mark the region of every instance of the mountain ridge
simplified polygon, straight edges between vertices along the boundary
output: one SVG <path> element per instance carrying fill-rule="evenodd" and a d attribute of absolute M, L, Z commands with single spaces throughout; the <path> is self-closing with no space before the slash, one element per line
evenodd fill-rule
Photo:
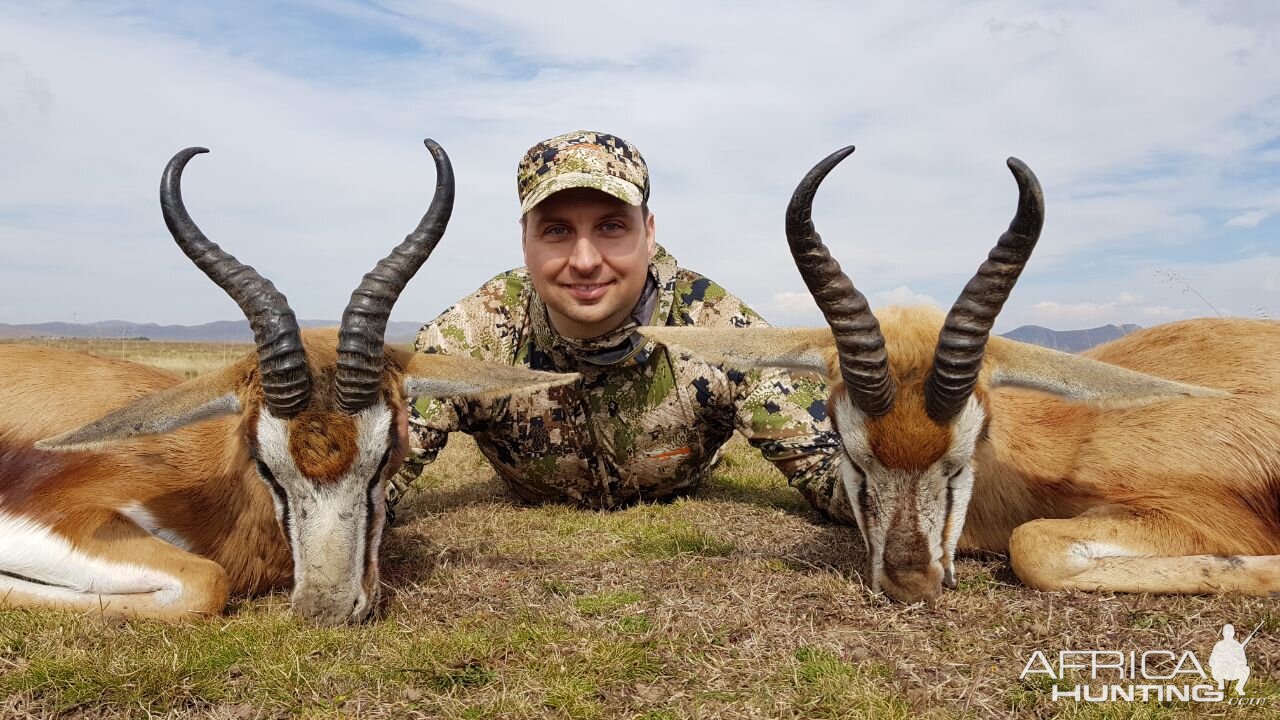
<path fill-rule="evenodd" d="M 246 320 L 217 321 L 195 325 L 169 325 L 114 320 L 91 323 L 52 322 L 27 324 L 0 324 L 0 338 L 12 339 L 33 338 L 95 338 L 100 339 L 143 338 L 156 341 L 249 343 L 253 341 L 252 332 Z M 1078 352 L 1128 334 L 1141 327 L 1133 324 L 1116 325 L 1111 324 L 1093 328 L 1061 331 L 1037 325 L 1024 325 L 1001 335 L 1007 338 L 1069 352 Z M 407 343 L 413 340 L 422 324 L 416 322 L 392 321 L 387 324 L 387 341 L 394 343 Z M 298 321 L 301 327 L 337 327 L 340 323 L 336 320 L 305 319 Z"/>

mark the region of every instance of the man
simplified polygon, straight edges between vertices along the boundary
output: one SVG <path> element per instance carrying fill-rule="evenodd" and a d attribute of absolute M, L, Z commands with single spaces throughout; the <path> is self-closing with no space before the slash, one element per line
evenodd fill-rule
<path fill-rule="evenodd" d="M 825 417 L 825 388 L 817 381 L 794 380 L 782 372 L 744 374 L 726 371 L 647 342 L 633 330 L 639 325 L 766 326 L 761 317 L 718 285 L 683 268 L 656 243 L 655 220 L 648 208 L 649 182 L 645 161 L 630 143 L 609 134 L 581 131 L 555 137 L 533 146 L 518 165 L 518 186 L 525 267 L 500 274 L 421 329 L 414 346 L 419 352 L 465 355 L 545 370 L 580 372 L 579 383 L 525 396 L 485 402 L 419 400 L 410 422 L 412 452 L 399 479 L 410 483 L 444 446 L 449 431 L 468 432 L 512 491 L 528 502 L 562 502 L 594 508 L 613 508 L 638 500 L 655 500 L 694 490 L 718 460 L 720 448 L 737 428 L 806 495 L 830 498 L 834 490 L 837 440 Z"/>

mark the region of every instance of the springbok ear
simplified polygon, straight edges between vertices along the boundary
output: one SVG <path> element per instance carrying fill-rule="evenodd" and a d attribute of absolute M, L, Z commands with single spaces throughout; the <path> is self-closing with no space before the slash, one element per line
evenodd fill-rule
<path fill-rule="evenodd" d="M 240 412 L 239 389 L 244 379 L 243 370 L 236 365 L 223 370 L 200 376 L 176 386 L 146 395 L 98 420 L 71 431 L 35 443 L 36 449 L 58 451 L 72 451 L 89 450 L 137 436 L 163 434 L 198 421 Z"/>
<path fill-rule="evenodd" d="M 834 347 L 834 339 L 828 328 L 714 328 L 642 326 L 636 330 L 646 337 L 669 347 L 686 350 L 713 364 L 741 370 L 781 368 L 796 372 L 807 372 L 827 376 L 829 371 L 828 351 Z"/>
<path fill-rule="evenodd" d="M 992 366 L 992 387 L 1009 386 L 1031 388 L 1090 405 L 1110 407 L 1132 407 L 1180 397 L 1228 397 L 1230 393 L 1220 390 L 1177 382 L 1130 370 L 1099 361 L 1004 338 L 992 337 L 987 346 L 987 360 Z"/>
<path fill-rule="evenodd" d="M 576 373 L 555 373 L 530 370 L 526 368 L 449 355 L 414 353 L 404 367 L 405 392 L 408 397 L 489 397 L 532 392 L 575 382 L 580 376 Z"/>

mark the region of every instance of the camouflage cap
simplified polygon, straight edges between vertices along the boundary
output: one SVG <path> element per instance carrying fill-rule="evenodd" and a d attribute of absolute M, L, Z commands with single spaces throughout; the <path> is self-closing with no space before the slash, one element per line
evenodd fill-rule
<path fill-rule="evenodd" d="M 634 206 L 642 205 L 649 197 L 649 183 L 646 163 L 636 148 L 626 141 L 613 135 L 591 131 L 575 131 L 540 142 L 528 151 L 519 164 L 517 176 L 521 213 L 525 213 L 554 193 L 567 189 L 583 187 L 597 189 Z"/>

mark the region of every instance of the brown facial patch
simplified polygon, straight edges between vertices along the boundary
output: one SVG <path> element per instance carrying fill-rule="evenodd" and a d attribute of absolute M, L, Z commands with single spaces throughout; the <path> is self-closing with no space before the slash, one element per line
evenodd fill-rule
<path fill-rule="evenodd" d="M 927 416 L 924 403 L 924 384 L 933 363 L 933 353 L 944 317 L 933 308 L 890 308 L 878 314 L 890 364 L 890 372 L 896 387 L 893 405 L 887 415 L 867 421 L 866 428 L 871 451 L 884 467 L 917 473 L 932 465 L 947 451 L 951 443 L 950 427 L 938 425 Z M 831 384 L 833 396 L 844 391 L 837 355 L 832 350 L 828 359 L 828 376 L 836 380 Z"/>
<path fill-rule="evenodd" d="M 313 411 L 308 409 L 289 422 L 290 433 L 289 448 L 292 459 L 301 473 L 306 477 L 317 482 L 336 482 L 351 468 L 357 452 L 357 432 L 354 419 L 342 413 Z"/>
<path fill-rule="evenodd" d="M 866 427 L 871 450 L 880 463 L 886 467 L 916 473 L 923 471 L 937 461 L 949 448 L 951 441 L 951 431 L 949 427 L 939 425 L 926 415 L 922 394 L 917 387 L 900 387 L 893 409 L 886 415 L 868 422 Z"/>

